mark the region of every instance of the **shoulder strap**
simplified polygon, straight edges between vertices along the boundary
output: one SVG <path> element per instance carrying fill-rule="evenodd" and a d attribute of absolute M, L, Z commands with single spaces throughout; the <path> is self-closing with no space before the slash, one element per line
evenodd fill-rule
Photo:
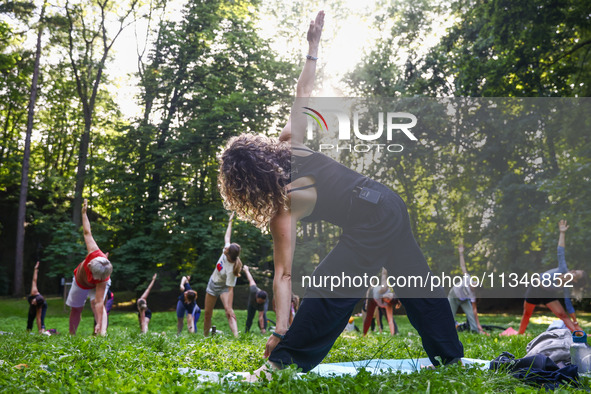
<path fill-rule="evenodd" d="M 303 190 L 308 189 L 314 187 L 315 187 L 315 183 L 314 183 L 300 187 L 294 188 L 287 191 L 287 193 L 289 193 L 293 191 Z"/>
<path fill-rule="evenodd" d="M 316 152 L 310 149 L 306 148 L 303 148 L 293 147 L 290 149 L 294 150 L 305 151 L 311 153 L 316 153 Z"/>

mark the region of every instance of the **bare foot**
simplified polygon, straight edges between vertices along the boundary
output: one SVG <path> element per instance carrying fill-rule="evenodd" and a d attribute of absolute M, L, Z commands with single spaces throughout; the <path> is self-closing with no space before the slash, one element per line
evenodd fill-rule
<path fill-rule="evenodd" d="M 268 368 L 267 364 L 263 364 L 260 368 L 254 371 L 253 373 L 246 377 L 246 381 L 249 382 L 256 382 L 260 380 L 261 374 L 265 375 L 267 380 L 269 381 L 271 380 L 271 376 L 269 366 Z"/>

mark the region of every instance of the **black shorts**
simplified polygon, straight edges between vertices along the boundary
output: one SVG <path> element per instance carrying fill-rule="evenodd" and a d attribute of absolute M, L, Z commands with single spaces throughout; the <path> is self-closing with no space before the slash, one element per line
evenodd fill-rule
<path fill-rule="evenodd" d="M 525 301 L 531 304 L 538 305 L 545 305 L 551 302 L 556 301 L 560 299 L 559 295 L 555 292 L 542 289 L 538 287 L 528 287 L 528 288 L 525 294 Z"/>
<path fill-rule="evenodd" d="M 531 304 L 538 305 L 546 305 L 551 302 L 560 300 L 557 298 L 525 298 L 525 301 Z"/>
<path fill-rule="evenodd" d="M 151 319 L 152 315 L 152 313 L 150 309 L 147 309 L 145 312 L 145 317 L 149 319 Z M 138 313 L 138 317 L 140 317 L 141 316 L 139 312 Z"/>

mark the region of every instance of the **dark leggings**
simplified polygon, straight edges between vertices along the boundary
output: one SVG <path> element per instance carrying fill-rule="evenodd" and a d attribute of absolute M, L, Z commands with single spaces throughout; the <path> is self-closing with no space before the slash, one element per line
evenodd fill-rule
<path fill-rule="evenodd" d="M 245 332 L 249 332 L 253 322 L 253 320 L 258 311 L 257 307 L 250 304 L 248 304 L 247 309 L 247 317 L 246 321 Z M 262 328 L 266 329 L 267 328 L 267 324 L 266 309 L 263 314 L 264 323 L 264 327 Z"/>
<path fill-rule="evenodd" d="M 36 318 L 37 310 L 37 306 L 35 305 L 30 305 L 29 311 L 28 313 L 27 330 L 32 330 L 34 322 Z M 44 302 L 41 308 L 42 308 L 41 313 L 41 325 L 43 329 L 45 329 L 45 325 L 44 321 L 47 309 L 47 304 L 48 303 Z"/>
<path fill-rule="evenodd" d="M 355 306 L 359 299 L 338 299 L 308 298 L 303 301 L 285 337 L 272 352 L 269 360 L 284 366 L 295 364 L 306 373 L 322 361 L 344 329 L 347 324 Z M 463 348 L 457 336 L 454 321 L 450 318 L 451 310 L 447 299 L 433 298 L 424 298 L 420 299 L 401 299 L 411 323 L 421 336 L 423 346 L 433 365 L 441 364 L 435 357 L 440 356 L 444 364 L 455 361 L 463 356 Z M 454 331 L 449 329 L 450 324 Z"/>
<path fill-rule="evenodd" d="M 374 275 L 384 266 L 390 276 L 397 277 L 421 277 L 424 281 L 430 274 L 430 269 L 412 234 L 405 204 L 399 196 L 381 185 L 374 185 L 382 194 L 383 199 L 377 208 L 365 208 L 357 203 L 352 205 L 351 222 L 356 224 L 345 228 L 338 244 L 317 267 L 312 276 L 339 275 L 343 272 L 350 276 L 367 274 Z M 356 304 L 365 294 L 366 289 L 346 289 L 329 293 L 309 288 L 301 306 L 284 338 L 271 353 L 269 360 L 282 366 L 295 364 L 306 373 L 322 361 L 346 326 Z M 443 289 L 415 286 L 393 288 L 406 310 L 410 322 L 421 337 L 423 346 L 433 365 L 440 365 L 438 358 L 445 364 L 454 362 L 463 356 L 463 347 L 458 337 L 450 305 Z M 334 298 L 337 293 L 340 298 Z"/>

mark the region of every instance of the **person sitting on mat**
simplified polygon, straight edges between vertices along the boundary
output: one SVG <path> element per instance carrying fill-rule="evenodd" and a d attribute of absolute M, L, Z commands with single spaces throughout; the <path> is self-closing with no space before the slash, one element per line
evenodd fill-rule
<path fill-rule="evenodd" d="M 319 43 L 324 22 L 322 10 L 310 24 L 307 35 L 309 50 L 303 70 L 298 80 L 296 97 L 289 119 L 278 140 L 261 135 L 245 134 L 230 139 L 220 158 L 219 185 L 226 208 L 236 211 L 240 218 L 251 220 L 260 228 L 269 228 L 273 239 L 274 277 L 273 291 L 276 302 L 276 328 L 267 342 L 264 354 L 275 369 L 294 364 L 306 373 L 322 361 L 346 326 L 355 306 L 365 292 L 364 288 L 342 288 L 335 291 L 309 287 L 290 327 L 289 321 L 292 286 L 291 278 L 296 236 L 296 224 L 298 220 L 313 221 L 325 220 L 343 229 L 339 242 L 315 269 L 313 276 L 319 278 L 336 275 L 361 276 L 378 271 L 384 266 L 392 275 L 429 277 L 430 269 L 412 234 L 409 217 L 403 200 L 389 188 L 346 167 L 321 153 L 312 151 L 303 144 L 308 124 L 301 107 L 306 107 L 313 88 Z M 436 365 L 457 362 L 463 355 L 463 346 L 459 341 L 450 307 L 441 288 L 431 289 L 404 288 L 396 291 L 401 299 L 411 323 L 418 331 L 431 362 Z M 262 373 L 263 368 L 256 371 L 254 375 Z"/>
<path fill-rule="evenodd" d="M 157 277 L 156 272 L 153 276 L 151 281 L 147 288 L 140 298 L 136 302 L 138 310 L 138 317 L 141 333 L 147 333 L 150 320 L 151 320 L 152 314 L 151 310 L 147 307 L 147 298 L 154 284 Z"/>
<path fill-rule="evenodd" d="M 222 301 L 229 326 L 234 336 L 238 336 L 237 322 L 233 307 L 233 291 L 236 284 L 237 277 L 239 277 L 242 269 L 242 263 L 239 256 L 241 249 L 240 245 L 231 242 L 232 222 L 234 215 L 233 211 L 230 216 L 224 239 L 225 243 L 222 254 L 219 259 L 210 278 L 207 286 L 204 310 L 204 336 L 208 336 L 210 331 L 212 319 L 213 310 L 218 297 L 220 297 Z"/>
<path fill-rule="evenodd" d="M 74 278 L 66 303 L 70 308 L 69 330 L 71 335 L 75 335 L 81 319 L 81 314 L 87 298 L 90 297 L 91 305 L 96 323 L 94 330 L 95 334 L 105 335 L 107 328 L 107 317 L 104 302 L 111 283 L 110 276 L 112 272 L 113 268 L 107 257 L 98 247 L 92 235 L 90 224 L 87 214 L 87 199 L 84 199 L 82 210 L 82 222 L 84 238 L 88 254 L 83 262 L 78 265 L 74 271 Z"/>
<path fill-rule="evenodd" d="M 560 220 L 558 224 L 559 230 L 559 237 L 557 251 L 558 267 L 547 271 L 541 274 L 541 285 L 537 287 L 530 285 L 525 294 L 524 309 L 518 333 L 524 335 L 536 305 L 544 305 L 550 309 L 557 317 L 563 321 L 566 326 L 570 331 L 581 330 L 581 328 L 577 321 L 575 310 L 572 304 L 570 287 L 565 286 L 568 284 L 577 291 L 584 287 L 587 275 L 584 270 L 568 270 L 565 258 L 565 234 L 569 227 L 566 220 Z M 543 286 L 544 278 L 550 282 L 551 286 Z M 558 300 L 563 297 L 567 311 Z"/>
<path fill-rule="evenodd" d="M 47 303 L 38 290 L 37 285 L 39 266 L 39 261 L 37 261 L 34 270 L 32 281 L 30 295 L 26 298 L 29 304 L 29 308 L 27 326 L 27 331 L 32 330 L 34 320 L 36 320 L 38 332 L 42 334 L 45 330 L 45 317 L 47 309 Z"/>

